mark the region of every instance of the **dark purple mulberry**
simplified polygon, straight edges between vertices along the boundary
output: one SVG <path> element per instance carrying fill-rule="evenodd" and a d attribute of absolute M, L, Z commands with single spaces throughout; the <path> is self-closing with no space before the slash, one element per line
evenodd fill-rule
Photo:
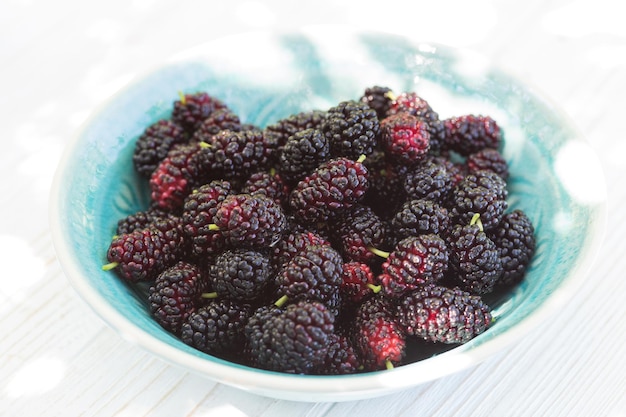
<path fill-rule="evenodd" d="M 183 261 L 180 261 L 173 266 L 163 271 L 155 280 L 154 284 L 150 287 L 148 299 L 151 313 L 156 320 L 162 327 L 176 335 L 180 335 L 181 326 L 200 304 L 202 300 L 202 292 L 208 288 L 200 270 L 197 266 Z"/>
<path fill-rule="evenodd" d="M 263 305 L 253 310 L 244 327 L 244 335 L 246 340 L 242 357 L 242 362 L 247 363 L 254 367 L 260 367 L 258 363 L 259 354 L 265 355 L 269 354 L 267 347 L 263 339 L 263 334 L 264 326 L 270 318 L 281 313 L 282 309 L 273 304 L 268 305 Z"/>
<path fill-rule="evenodd" d="M 379 120 L 384 119 L 391 105 L 393 94 L 391 88 L 380 86 L 374 86 L 366 88 L 363 95 L 361 96 L 360 101 L 366 104 L 375 111 Z"/>
<path fill-rule="evenodd" d="M 145 229 L 155 222 L 173 216 L 168 212 L 156 206 L 148 208 L 147 210 L 141 210 L 126 217 L 118 221 L 116 232 L 117 235 L 127 234 L 137 230 Z"/>
<path fill-rule="evenodd" d="M 343 261 L 340 254 L 330 246 L 325 245 L 309 246 L 304 252 L 294 257 L 289 261 L 285 263 L 275 279 L 276 292 L 281 298 L 286 296 L 288 302 L 304 300 L 314 300 L 324 303 L 333 314 L 338 315 L 341 300 L 339 290 L 342 280 L 341 276 Z"/>
<path fill-rule="evenodd" d="M 446 147 L 464 156 L 480 151 L 486 148 L 498 149 L 502 140 L 500 127 L 495 120 L 488 116 L 476 115 L 463 115 L 449 118 L 444 121 L 446 133 Z"/>
<path fill-rule="evenodd" d="M 218 299 L 201 306 L 190 313 L 182 324 L 180 333 L 183 342 L 203 352 L 220 356 L 224 355 L 231 357 L 243 351 L 245 344 L 244 328 L 252 312 L 250 305 L 236 302 L 226 299 Z"/>
<path fill-rule="evenodd" d="M 429 341 L 450 344 L 465 343 L 484 331 L 491 325 L 492 319 L 490 308 L 479 297 L 458 289 L 451 289 L 441 286 L 431 285 L 411 291 L 399 302 L 396 315 L 400 325 L 406 333 Z"/>
<path fill-rule="evenodd" d="M 376 284 L 373 272 L 370 267 L 366 264 L 358 262 L 348 262 L 343 264 L 342 271 L 342 280 L 340 288 L 342 301 L 345 306 L 350 307 L 355 306 L 376 293 L 380 292 L 381 287 Z"/>
<path fill-rule="evenodd" d="M 345 158 L 337 158 L 322 164 L 309 176 L 299 182 L 292 191 L 289 201 L 291 208 L 301 220 L 311 222 L 322 221 L 342 213 L 362 200 L 368 187 L 368 171 L 362 163 Z"/>
<path fill-rule="evenodd" d="M 172 120 L 182 126 L 189 134 L 193 134 L 204 120 L 210 116 L 216 110 L 227 107 L 222 101 L 212 96 L 205 92 L 198 92 L 189 94 L 182 94 L 179 100 L 175 101 L 172 113 Z"/>
<path fill-rule="evenodd" d="M 339 217 L 333 224 L 332 231 L 336 245 L 340 250 L 345 260 L 366 263 L 371 263 L 379 258 L 369 248 L 382 248 L 386 240 L 386 229 L 384 223 L 374 212 L 370 207 L 363 205 L 356 205 L 347 212 Z"/>
<path fill-rule="evenodd" d="M 446 242 L 436 234 L 425 234 L 403 239 L 396 246 L 382 265 L 382 273 L 379 278 L 385 294 L 392 297 L 400 297 L 403 293 L 423 285 L 435 283 L 442 279 L 448 268 L 449 252 Z"/>
<path fill-rule="evenodd" d="M 434 155 L 438 155 L 443 151 L 446 138 L 446 130 L 443 122 L 439 117 L 438 113 L 433 110 L 429 103 L 415 92 L 405 92 L 398 95 L 391 103 L 386 115 L 389 116 L 400 113 L 407 113 L 417 117 L 427 124 L 427 129 L 429 133 L 430 153 Z"/>
<path fill-rule="evenodd" d="M 276 151 L 276 144 L 263 134 L 261 130 L 254 129 L 238 131 L 223 130 L 212 136 L 205 141 L 212 154 L 212 158 L 208 163 L 207 169 L 213 177 L 224 179 L 244 179 L 255 172 L 264 170 L 269 168 Z"/>
<path fill-rule="evenodd" d="M 355 348 L 362 359 L 365 369 L 371 371 L 390 368 L 401 363 L 406 353 L 406 335 L 397 322 L 392 302 L 385 297 L 377 296 L 365 300 L 357 310 L 352 330 Z"/>
<path fill-rule="evenodd" d="M 280 267 L 292 259 L 297 255 L 304 253 L 308 247 L 320 245 L 324 245 L 331 246 L 330 242 L 317 234 L 309 231 L 292 231 L 283 237 L 277 244 L 273 246 L 273 263 L 276 267 Z"/>
<path fill-rule="evenodd" d="M 330 159 L 330 145 L 328 140 L 318 129 L 305 129 L 294 134 L 287 140 L 279 158 L 278 168 L 281 175 L 285 180 L 291 183 L 296 182 L 306 177 L 322 163 Z"/>
<path fill-rule="evenodd" d="M 498 150 L 489 148 L 484 149 L 469 155 L 466 160 L 466 165 L 469 173 L 475 173 L 482 170 L 490 170 L 501 176 L 504 180 L 508 180 L 509 173 L 508 164 L 502 155 Z"/>
<path fill-rule="evenodd" d="M 196 141 L 201 141 L 208 142 L 212 136 L 224 130 L 228 130 L 234 132 L 243 131 L 241 122 L 237 114 L 228 108 L 224 107 L 215 110 L 205 119 L 200 124 L 193 135 L 192 139 Z"/>
<path fill-rule="evenodd" d="M 430 135 L 427 124 L 417 117 L 407 113 L 398 113 L 387 117 L 381 121 L 381 144 L 386 154 L 392 160 L 404 165 L 411 166 L 417 165 L 428 153 L 430 146 Z"/>
<path fill-rule="evenodd" d="M 503 272 L 499 251 L 495 244 L 482 229 L 480 224 L 469 224 L 464 226 L 460 225 L 453 227 L 447 240 L 450 252 L 450 265 L 454 280 L 461 288 L 474 294 L 485 294 L 491 292 Z"/>
<path fill-rule="evenodd" d="M 287 201 L 289 196 L 289 188 L 280 175 L 272 172 L 258 172 L 251 175 L 245 182 L 241 190 L 242 193 L 253 194 L 262 194 L 274 200 L 280 206 L 286 207 L 288 203 Z"/>
<path fill-rule="evenodd" d="M 187 144 L 175 146 L 152 174 L 149 182 L 151 190 L 151 198 L 160 208 L 171 211 L 181 211 L 184 200 L 194 187 L 204 183 L 204 163 L 205 153 L 211 152 L 199 143 L 190 143 Z"/>
<path fill-rule="evenodd" d="M 152 173 L 175 145 L 187 142 L 188 137 L 183 128 L 176 123 L 168 119 L 162 119 L 149 126 L 136 141 L 135 149 L 132 157 L 134 166 L 137 172 L 142 176 L 149 179 Z"/>
<path fill-rule="evenodd" d="M 190 194 L 184 202 L 182 218 L 183 226 L 186 235 L 191 245 L 192 252 L 198 256 L 210 255 L 219 253 L 224 250 L 226 244 L 222 233 L 211 226 L 219 204 L 229 195 L 232 194 L 232 187 L 230 182 L 222 180 L 215 180 L 201 186 Z"/>
<path fill-rule="evenodd" d="M 523 211 L 517 209 L 504 215 L 501 222 L 490 234 L 491 238 L 495 244 L 499 251 L 501 261 L 503 268 L 503 273 L 497 284 L 510 285 L 517 283 L 524 277 L 526 270 L 530 263 L 534 254 L 536 244 L 533 224 Z"/>
<path fill-rule="evenodd" d="M 211 228 L 222 233 L 228 244 L 233 247 L 242 247 L 253 248 L 259 246 L 269 246 L 276 243 L 286 230 L 287 224 L 286 218 L 280 206 L 273 200 L 261 194 L 233 194 L 226 197 L 219 205 L 214 217 L 214 224 Z"/>
<path fill-rule="evenodd" d="M 328 375 L 340 375 L 353 374 L 359 372 L 361 367 L 361 361 L 353 346 L 351 339 L 349 337 L 335 334 L 330 334 L 327 352 L 324 360 L 320 365 L 316 366 L 312 372 L 313 374 Z"/>
<path fill-rule="evenodd" d="M 357 159 L 362 155 L 370 155 L 374 150 L 378 143 L 380 132 L 380 126 L 376 111 L 370 108 L 366 103 L 351 100 L 342 102 L 328 110 L 327 115 L 321 126 L 322 131 L 329 141 L 331 153 L 332 157 L 345 157 L 353 159 Z"/>
<path fill-rule="evenodd" d="M 319 129 L 326 116 L 326 112 L 319 110 L 311 110 L 294 114 L 280 120 L 273 124 L 269 125 L 264 129 L 264 133 L 269 137 L 272 137 L 277 144 L 279 150 L 283 148 L 289 138 L 298 132 L 307 129 Z"/>
<path fill-rule="evenodd" d="M 315 301 L 300 301 L 274 313 L 263 314 L 264 323 L 257 319 L 256 324 L 247 334 L 259 339 L 248 338 L 250 349 L 249 355 L 254 357 L 257 365 L 262 368 L 280 372 L 299 374 L 309 374 L 324 363 L 327 357 L 329 347 L 334 330 L 334 316 L 322 303 Z"/>
<path fill-rule="evenodd" d="M 151 281 L 162 271 L 175 263 L 181 255 L 185 253 L 186 245 L 180 220 L 173 216 L 158 220 L 145 229 L 138 229 L 126 234 L 116 236 L 112 241 L 107 252 L 108 263 L 102 267 L 106 270 L 114 269 L 117 274 L 129 282 Z"/>
<path fill-rule="evenodd" d="M 452 175 L 447 166 L 432 159 L 426 161 L 408 172 L 404 178 L 404 189 L 409 199 L 424 199 L 433 201 L 441 204 L 446 201 L 454 186 Z"/>
<path fill-rule="evenodd" d="M 455 187 L 450 196 L 449 205 L 449 211 L 454 223 L 459 224 L 469 224 L 473 217 L 478 214 L 483 228 L 488 231 L 496 227 L 500 222 L 504 213 L 508 206 L 507 198 L 508 194 L 505 181 L 497 174 L 492 171 L 487 170 L 483 170 L 468 175 Z"/>
<path fill-rule="evenodd" d="M 214 263 L 210 266 L 209 273 L 209 279 L 217 296 L 244 302 L 262 298 L 269 283 L 272 270 L 269 257 L 258 251 L 247 249 L 235 249 L 226 251 L 217 256 Z"/>
<path fill-rule="evenodd" d="M 401 239 L 422 234 L 428 234 L 445 235 L 450 226 L 450 220 L 448 210 L 444 207 L 430 200 L 419 199 L 417 200 L 410 200 L 403 204 L 399 211 L 396 213 L 391 222 L 392 229 L 396 237 Z"/>

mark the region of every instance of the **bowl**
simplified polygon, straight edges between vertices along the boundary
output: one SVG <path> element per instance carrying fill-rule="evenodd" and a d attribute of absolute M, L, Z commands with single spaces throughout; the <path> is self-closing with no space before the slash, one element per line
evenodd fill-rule
<path fill-rule="evenodd" d="M 51 231 L 59 262 L 75 290 L 106 323 L 126 339 L 170 363 L 219 382 L 257 394 L 282 399 L 306 401 L 341 401 L 375 397 L 406 389 L 476 365 L 518 339 L 563 306 L 585 278 L 604 232 L 606 191 L 602 171 L 593 151 L 556 105 L 474 53 L 388 34 L 340 27 L 310 27 L 300 31 L 247 33 L 222 39 L 182 52 L 126 86 L 95 111 L 65 150 L 52 186 L 50 209 Z M 496 320 L 491 328 L 465 344 L 442 351 L 427 352 L 419 361 L 388 370 L 343 376 L 292 375 L 256 369 L 216 358 L 191 348 L 163 329 L 150 316 L 146 300 L 112 273 L 101 270 L 118 219 L 148 206 L 149 197 L 144 183 L 134 173 L 131 157 L 136 139 L 146 127 L 161 118 L 168 117 L 179 92 L 206 91 L 227 103 L 246 122 L 264 126 L 299 111 L 329 108 L 341 101 L 360 98 L 366 86 L 384 85 L 396 92 L 416 91 L 444 118 L 465 113 L 488 114 L 498 121 L 504 133 L 503 154 L 510 166 L 509 205 L 524 210 L 536 227 L 537 250 L 523 282 L 491 302 Z"/>

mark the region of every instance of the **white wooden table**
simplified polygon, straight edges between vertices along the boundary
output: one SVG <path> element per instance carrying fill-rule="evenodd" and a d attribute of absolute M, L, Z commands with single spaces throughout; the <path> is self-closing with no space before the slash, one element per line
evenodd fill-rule
<path fill-rule="evenodd" d="M 0 4 L 0 192 L 2 212 L 0 230 L 0 415 L 11 417 L 34 416 L 351 416 L 626 416 L 626 209 L 626 169 L 626 27 L 620 2 L 613 0 L 490 1 L 406 2 L 391 0 L 376 2 L 318 0 L 313 2 L 233 0 L 226 2 L 149 0 L 85 2 L 74 0 L 3 0 Z M 50 181 L 64 146 L 93 108 L 131 78 L 167 56 L 194 45 L 229 34 L 257 29 L 290 28 L 319 23 L 349 23 L 410 35 L 418 39 L 471 48 L 485 54 L 544 93 L 567 112 L 597 152 L 605 170 L 609 195 L 609 225 L 602 252 L 582 289 L 563 310 L 527 335 L 524 339 L 474 368 L 391 396 L 356 402 L 332 403 L 296 403 L 254 396 L 188 373 L 167 364 L 127 342 L 104 325 L 68 284 L 56 259 L 47 224 Z"/>

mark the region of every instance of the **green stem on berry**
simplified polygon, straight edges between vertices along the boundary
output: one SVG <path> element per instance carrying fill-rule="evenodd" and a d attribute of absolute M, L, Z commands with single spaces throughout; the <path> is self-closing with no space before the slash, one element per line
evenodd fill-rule
<path fill-rule="evenodd" d="M 383 258 L 387 258 L 390 256 L 390 252 L 388 252 L 369 246 L 368 245 L 368 250 L 376 255 L 381 257 Z"/>
<path fill-rule="evenodd" d="M 481 223 L 480 217 L 480 213 L 475 213 L 470 221 L 470 225 L 476 225 L 478 226 L 480 231 L 484 231 L 482 221 Z"/>
<path fill-rule="evenodd" d="M 395 369 L 394 368 L 394 366 L 392 362 L 389 359 L 385 361 L 385 366 L 387 370 Z"/>
<path fill-rule="evenodd" d="M 208 299 L 214 299 L 218 297 L 218 293 L 216 292 L 206 292 L 208 293 L 203 293 L 201 294 L 201 298 Z"/>
<path fill-rule="evenodd" d="M 180 101 L 182 105 L 186 105 L 186 99 L 185 95 L 182 91 L 178 91 L 178 96 L 179 94 Z"/>
<path fill-rule="evenodd" d="M 363 155 L 360 155 L 358 159 L 355 161 L 358 163 L 364 163 L 362 162 L 366 159 L 366 155 L 362 154 Z"/>
<path fill-rule="evenodd" d="M 102 270 L 104 271 L 108 271 L 113 269 L 117 267 L 120 264 L 117 262 L 113 262 L 106 264 L 102 266 Z"/>
<path fill-rule="evenodd" d="M 220 229 L 220 227 L 218 225 L 214 224 L 209 224 L 208 227 L 209 230 L 212 231 L 219 231 Z"/>
<path fill-rule="evenodd" d="M 276 174 L 276 169 L 273 167 L 271 167 L 269 171 L 270 175 L 270 176 L 274 177 Z"/>
<path fill-rule="evenodd" d="M 203 149 L 207 149 L 212 148 L 212 145 L 206 142 L 202 141 L 199 142 L 199 147 Z"/>
<path fill-rule="evenodd" d="M 372 293 L 377 294 L 381 291 L 382 287 L 383 286 L 379 285 L 370 284 L 368 282 L 367 287 L 369 288 L 374 292 Z"/>
<path fill-rule="evenodd" d="M 276 306 L 280 308 L 281 307 L 287 302 L 288 298 L 288 296 L 287 295 L 283 295 L 274 303 L 275 305 Z"/>
<path fill-rule="evenodd" d="M 397 97 L 396 96 L 392 91 L 388 91 L 383 95 L 387 98 L 392 101 L 395 101 Z"/>

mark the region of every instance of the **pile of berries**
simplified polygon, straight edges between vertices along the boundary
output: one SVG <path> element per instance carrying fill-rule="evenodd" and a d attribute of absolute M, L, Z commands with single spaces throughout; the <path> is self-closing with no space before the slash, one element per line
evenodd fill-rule
<path fill-rule="evenodd" d="M 508 208 L 508 166 L 500 151 L 504 142 L 499 125 L 489 116 L 468 114 L 441 120 L 425 99 L 413 92 L 393 93 L 389 88 L 376 86 L 365 89 L 361 98 L 342 102 L 328 109 L 300 112 L 264 127 L 246 124 L 224 102 L 204 92 L 183 95 L 174 103 L 171 116 L 148 127 L 137 140 L 133 160 L 136 171 L 150 186 L 152 205 L 119 221 L 103 269 L 113 271 L 130 285 L 144 287 L 151 314 L 160 325 L 199 351 L 247 365 L 280 372 L 307 374 L 345 374 L 388 369 L 411 361 L 420 346 L 462 344 L 483 332 L 495 321 L 483 296 L 521 282 L 535 251 L 534 228 L 526 213 Z"/>

